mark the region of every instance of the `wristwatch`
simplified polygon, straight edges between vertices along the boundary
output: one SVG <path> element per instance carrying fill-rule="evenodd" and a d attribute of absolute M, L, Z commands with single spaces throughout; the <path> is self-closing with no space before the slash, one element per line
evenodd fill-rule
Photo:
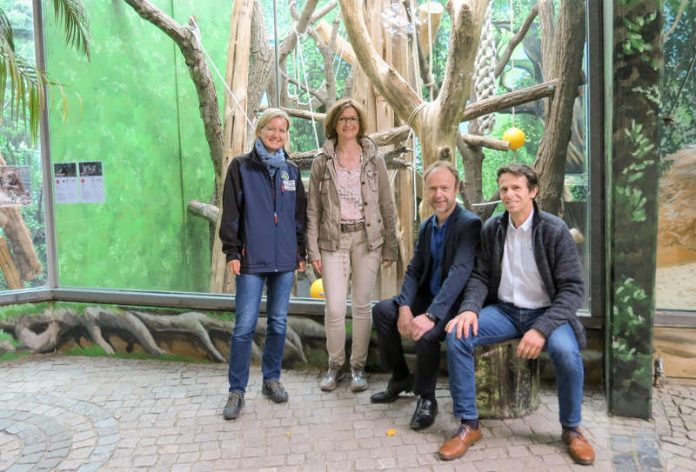
<path fill-rule="evenodd" d="M 438 320 L 439 319 L 432 314 L 430 313 L 425 312 L 427 313 L 423 314 L 432 322 L 437 324 Z"/>

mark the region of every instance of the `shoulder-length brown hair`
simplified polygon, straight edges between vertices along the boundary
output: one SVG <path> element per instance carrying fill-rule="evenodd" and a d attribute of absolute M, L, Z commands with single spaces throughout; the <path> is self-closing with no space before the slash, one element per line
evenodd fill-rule
<path fill-rule="evenodd" d="M 351 107 L 356 111 L 359 121 L 359 128 L 357 137 L 359 141 L 364 137 L 365 131 L 365 123 L 366 115 L 362 106 L 353 99 L 348 98 L 337 101 L 329 110 L 324 121 L 324 125 L 325 135 L 327 139 L 337 139 L 336 127 L 342 112 L 347 108 Z"/>

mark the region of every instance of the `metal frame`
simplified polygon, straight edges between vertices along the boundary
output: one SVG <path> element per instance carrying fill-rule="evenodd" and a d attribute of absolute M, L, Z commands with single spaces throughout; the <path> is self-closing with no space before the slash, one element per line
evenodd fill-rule
<path fill-rule="evenodd" d="M 591 295 L 590 302 L 590 309 L 593 317 L 604 319 L 606 308 L 606 278 L 605 233 L 604 229 L 606 208 L 605 170 L 604 128 L 604 96 L 603 37 L 602 0 L 589 0 L 586 10 L 588 55 L 588 80 L 589 86 L 587 130 L 588 136 L 589 182 L 590 189 L 589 193 L 590 253 L 590 272 L 589 291 Z"/>
<path fill-rule="evenodd" d="M 611 32 L 611 24 L 605 29 L 605 9 L 611 9 L 611 4 L 600 0 L 588 0 L 586 9 L 588 77 L 588 117 L 587 121 L 589 172 L 590 276 L 589 287 L 591 296 L 589 307 L 591 316 L 581 318 L 584 325 L 591 329 L 600 329 L 604 326 L 607 307 L 607 285 L 608 275 L 606 248 L 607 186 L 605 135 L 605 121 L 611 121 L 611 116 L 605 116 L 605 104 L 612 92 L 605 89 L 605 52 L 607 37 Z M 47 287 L 39 289 L 17 290 L 0 294 L 0 306 L 19 303 L 66 301 L 166 307 L 181 309 L 199 309 L 215 311 L 226 311 L 234 309 L 234 296 L 230 295 L 172 292 L 150 292 L 130 290 L 108 290 L 69 288 L 60 288 L 55 235 L 52 230 L 55 226 L 54 201 L 49 133 L 48 110 L 43 110 L 41 118 L 40 129 L 41 165 L 44 176 L 42 184 L 45 197 L 45 215 L 46 235 L 47 269 Z M 37 68 L 45 70 L 45 55 L 42 0 L 33 0 L 35 45 Z M 655 325 L 696 327 L 696 318 L 687 312 L 662 310 L 656 313 Z M 303 298 L 290 300 L 290 314 L 323 315 L 324 305 L 322 301 Z"/>
<path fill-rule="evenodd" d="M 42 111 L 40 123 L 40 142 L 41 166 L 43 175 L 42 184 L 45 199 L 44 214 L 45 227 L 51 231 L 45 231 L 46 239 L 46 245 L 47 285 L 50 290 L 59 287 L 59 276 L 57 268 L 57 256 L 55 236 L 53 230 L 55 228 L 54 197 L 50 152 L 48 109 L 47 104 Z M 46 71 L 42 0 L 33 0 L 33 20 L 35 43 L 36 66 L 39 71 Z M 44 95 L 48 104 L 48 92 L 44 89 Z"/>

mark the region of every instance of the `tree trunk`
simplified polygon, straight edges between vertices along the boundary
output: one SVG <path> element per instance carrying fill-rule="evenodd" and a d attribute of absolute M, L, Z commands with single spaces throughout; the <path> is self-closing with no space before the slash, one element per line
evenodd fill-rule
<path fill-rule="evenodd" d="M 559 16 L 553 41 L 554 47 L 554 58 L 551 62 L 555 69 L 552 74 L 558 81 L 554 98 L 548 109 L 546 118 L 544 135 L 539 148 L 534 166 L 540 177 L 540 192 L 537 199 L 542 209 L 557 215 L 561 215 L 563 206 L 562 198 L 568 146 L 571 133 L 573 107 L 581 80 L 582 60 L 585 32 L 584 1 L 561 2 Z"/>
<path fill-rule="evenodd" d="M 529 360 L 521 359 L 516 356 L 517 340 L 513 340 L 488 346 L 477 347 L 475 352 L 476 366 L 477 406 L 480 418 L 494 418 L 498 419 L 522 417 L 534 411 L 539 405 L 539 359 Z"/>
<path fill-rule="evenodd" d="M 225 95 L 225 129 L 224 133 L 225 149 L 222 173 L 223 177 L 216 189 L 216 206 L 221 209 L 222 188 L 230 160 L 247 151 L 247 93 L 251 38 L 252 0 L 239 0 L 234 3 L 231 21 L 226 80 L 231 92 L 227 91 Z M 222 293 L 229 290 L 229 284 L 232 278 L 228 273 L 225 255 L 222 251 L 222 244 L 219 238 L 220 221 L 221 213 L 215 226 L 211 260 L 210 293 Z"/>

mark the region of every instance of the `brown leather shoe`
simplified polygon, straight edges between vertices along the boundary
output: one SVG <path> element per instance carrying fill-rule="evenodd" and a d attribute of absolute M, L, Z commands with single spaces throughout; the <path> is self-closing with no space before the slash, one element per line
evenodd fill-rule
<path fill-rule="evenodd" d="M 452 460 L 461 457 L 465 454 L 469 447 L 482 438 L 482 434 L 481 427 L 474 429 L 467 425 L 461 425 L 456 433 L 439 448 L 438 455 L 443 460 Z"/>
<path fill-rule="evenodd" d="M 569 456 L 577 463 L 583 465 L 590 465 L 594 463 L 595 455 L 592 445 L 590 444 L 579 430 L 564 430 L 562 434 L 562 440 L 568 447 Z"/>

